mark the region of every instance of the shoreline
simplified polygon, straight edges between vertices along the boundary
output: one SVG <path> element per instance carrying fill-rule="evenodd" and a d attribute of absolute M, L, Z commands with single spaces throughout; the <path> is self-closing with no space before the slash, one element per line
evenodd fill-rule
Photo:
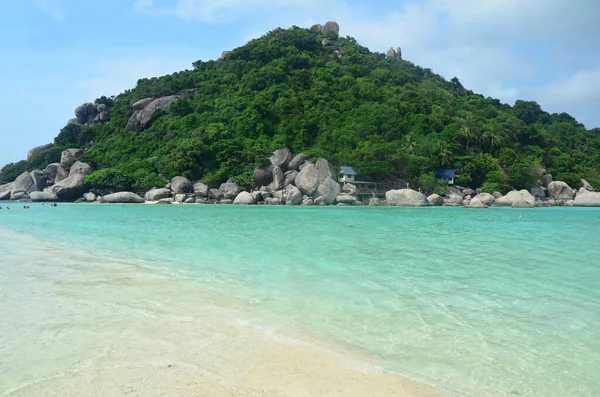
<path fill-rule="evenodd" d="M 83 393 L 87 395 L 155 395 L 268 396 L 302 396 L 312 394 L 334 396 L 402 396 L 439 397 L 452 395 L 440 389 L 395 373 L 379 370 L 363 356 L 355 354 L 301 329 L 290 329 L 286 323 L 280 329 L 254 325 L 254 321 L 260 321 L 263 309 L 245 308 L 227 296 L 218 296 L 174 275 L 163 274 L 128 260 L 114 261 L 93 257 L 91 252 L 77 250 L 62 264 L 60 260 L 49 262 L 40 277 L 45 282 L 75 283 L 77 294 L 86 301 L 91 301 L 95 307 L 113 307 L 107 313 L 82 310 L 76 314 L 92 322 L 118 318 L 121 324 L 116 336 L 92 338 L 91 348 L 73 351 L 73 365 L 34 371 L 35 377 L 27 376 L 1 392 L 9 396 L 45 395 L 50 396 L 77 395 Z M 10 232 L 5 237 L 8 243 L 42 244 L 42 253 L 51 248 L 49 241 L 7 228 Z M 77 323 L 68 321 L 59 328 L 65 333 L 75 332 Z M 64 322 L 67 310 L 55 312 L 55 320 Z M 239 313 L 251 316 L 258 313 L 257 320 L 240 320 Z M 114 307 L 128 312 L 119 313 L 115 318 Z M 90 283 L 90 280 L 102 279 L 104 284 Z M 100 295 L 108 287 L 114 294 Z M 30 261 L 23 260 L 23 268 L 30 267 Z M 79 282 L 87 286 L 87 291 L 80 290 Z M 97 351 L 97 345 L 110 347 Z M 129 312 L 132 305 L 138 308 L 134 312 Z"/>

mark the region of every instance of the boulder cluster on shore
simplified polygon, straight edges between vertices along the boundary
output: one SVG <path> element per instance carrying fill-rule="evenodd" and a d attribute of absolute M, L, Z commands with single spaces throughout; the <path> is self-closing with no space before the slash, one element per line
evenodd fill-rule
<path fill-rule="evenodd" d="M 77 160 L 84 152 L 79 149 L 68 149 L 62 153 L 61 162 L 49 164 L 45 169 L 22 173 L 11 183 L 0 185 L 0 200 L 43 202 L 49 201 L 111 203 L 201 204 L 268 205 L 336 205 L 341 206 L 352 205 L 427 206 L 462 206 L 466 208 L 487 208 L 491 206 L 521 208 L 556 206 L 600 207 L 600 194 L 586 181 L 582 179 L 582 186 L 577 192 L 564 182 L 552 180 L 551 175 L 543 175 L 538 186 L 533 186 L 529 190 L 511 191 L 504 195 L 498 192 L 490 193 L 457 186 L 449 187 L 445 196 L 434 194 L 427 196 L 420 192 L 408 188 L 387 191 L 384 199 L 374 196 L 364 203 L 358 200 L 357 186 L 347 183 L 342 186 L 338 181 L 337 173 L 327 159 L 319 158 L 313 164 L 304 153 L 293 157 L 289 149 L 283 148 L 272 153 L 269 163 L 254 170 L 253 179 L 256 189 L 251 191 L 241 191 L 235 181 L 231 179 L 215 188 L 200 182 L 194 183 L 182 176 L 176 176 L 164 187 L 151 189 L 142 197 L 134 192 L 116 192 L 102 196 L 87 191 L 83 178 L 94 170 L 90 165 Z"/>
<path fill-rule="evenodd" d="M 258 204 L 275 205 L 361 205 L 356 196 L 356 187 L 348 184 L 341 187 L 337 180 L 337 173 L 327 160 L 320 158 L 314 163 L 308 162 L 308 156 L 301 154 L 294 157 L 288 149 L 279 149 L 271 156 L 269 164 L 255 169 L 253 180 L 258 189 L 251 191 L 241 191 L 234 180 L 229 180 L 216 188 L 211 188 L 205 184 L 199 183 L 194 184 L 186 178 L 178 176 L 163 188 L 155 188 L 146 193 L 144 201 L 158 203 L 209 204 L 223 204 L 246 205 Z"/>

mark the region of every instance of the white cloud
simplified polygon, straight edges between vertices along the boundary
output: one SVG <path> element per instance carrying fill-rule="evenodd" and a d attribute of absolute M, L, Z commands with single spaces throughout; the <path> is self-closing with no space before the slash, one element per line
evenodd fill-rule
<path fill-rule="evenodd" d="M 55 20 L 59 22 L 65 21 L 67 16 L 66 12 L 62 4 L 59 0 L 35 0 L 35 5 L 39 10 L 48 15 Z"/>
<path fill-rule="evenodd" d="M 145 12 L 149 11 L 154 5 L 154 1 L 152 0 L 135 0 L 134 3 L 134 8 L 136 11 Z"/>
<path fill-rule="evenodd" d="M 519 92 L 524 97 L 535 100 L 539 103 L 543 104 L 547 111 L 559 113 L 566 112 L 572 115 L 579 115 L 578 120 L 584 123 L 588 128 L 592 128 L 600 126 L 597 114 L 597 111 L 600 107 L 600 69 L 593 70 L 579 70 L 568 76 L 562 79 L 553 81 L 545 85 L 527 88 Z"/>

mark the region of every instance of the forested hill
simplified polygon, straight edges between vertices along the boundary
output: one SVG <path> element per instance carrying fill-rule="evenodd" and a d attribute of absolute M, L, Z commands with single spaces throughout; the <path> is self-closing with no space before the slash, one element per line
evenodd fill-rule
<path fill-rule="evenodd" d="M 136 87 L 115 97 L 96 99 L 96 109 L 110 113 L 110 119 L 83 120 L 71 121 L 55 138 L 54 147 L 38 151 L 29 160 L 5 166 L 0 173 L 0 182 L 10 182 L 24 170 L 32 170 L 60 160 L 60 153 L 67 148 L 80 148 L 86 151 L 80 160 L 90 163 L 97 171 L 87 178 L 139 190 L 162 185 L 171 177 L 181 175 L 215 186 L 232 177 L 244 188 L 250 188 L 252 170 L 266 161 L 273 150 L 286 146 L 293 152 L 328 158 L 333 164 L 353 166 L 359 173 L 379 177 L 391 173 L 410 181 L 413 186 L 429 181 L 435 167 L 452 167 L 458 169 L 460 185 L 502 191 L 512 188 L 525 188 L 536 182 L 541 168 L 573 187 L 581 186 L 581 177 L 600 188 L 600 129 L 588 130 L 567 113 L 548 114 L 535 102 L 518 101 L 511 106 L 469 91 L 455 78 L 448 81 L 428 69 L 414 65 L 392 50 L 385 54 L 371 52 L 350 37 L 339 38 L 329 22 L 325 27 L 277 29 L 229 53 L 217 61 L 198 61 L 188 70 L 157 78 L 139 80 Z M 163 102 L 149 106 L 151 99 L 164 98 Z"/>

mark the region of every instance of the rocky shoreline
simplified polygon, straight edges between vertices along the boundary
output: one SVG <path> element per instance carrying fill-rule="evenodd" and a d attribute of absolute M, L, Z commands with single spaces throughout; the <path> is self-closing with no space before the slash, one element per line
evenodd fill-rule
<path fill-rule="evenodd" d="M 93 170 L 89 164 L 77 160 L 84 152 L 79 149 L 68 149 L 62 153 L 61 162 L 49 164 L 45 169 L 22 173 L 11 183 L 0 185 L 0 200 L 8 200 L 30 202 L 124 203 L 184 204 L 280 205 L 357 206 L 361 205 L 422 207 L 427 206 L 459 206 L 467 208 L 507 207 L 524 208 L 562 206 L 600 207 L 600 192 L 595 192 L 592 186 L 582 179 L 583 187 L 576 191 L 564 182 L 552 180 L 551 175 L 543 175 L 538 186 L 533 186 L 529 190 L 511 191 L 504 195 L 498 192 L 490 193 L 457 186 L 450 187 L 444 196 L 433 194 L 429 196 L 409 188 L 388 190 L 384 198 L 374 196 L 367 202 L 358 201 L 356 186 L 350 183 L 340 184 L 335 170 L 326 159 L 319 158 L 313 164 L 304 153 L 293 156 L 287 148 L 274 151 L 268 164 L 254 169 L 253 180 L 257 190 L 242 191 L 232 178 L 216 188 L 200 182 L 194 183 L 182 176 L 176 176 L 165 186 L 152 188 L 142 196 L 133 192 L 116 192 L 102 196 L 87 191 L 84 180 Z"/>

